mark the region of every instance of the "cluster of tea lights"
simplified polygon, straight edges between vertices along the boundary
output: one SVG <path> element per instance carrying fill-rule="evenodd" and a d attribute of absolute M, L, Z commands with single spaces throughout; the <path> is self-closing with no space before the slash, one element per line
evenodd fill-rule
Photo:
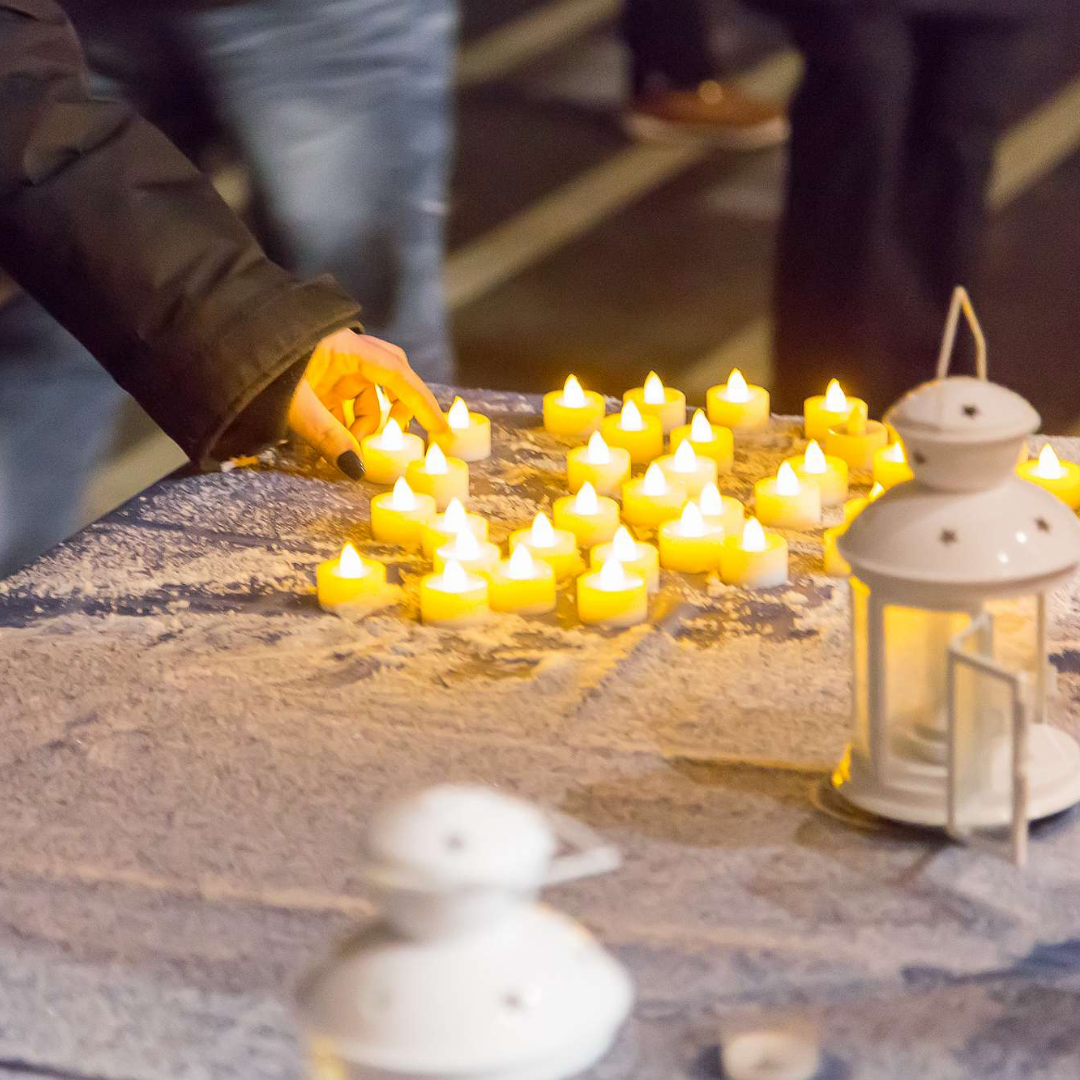
<path fill-rule="evenodd" d="M 554 500 L 550 517 L 541 510 L 530 525 L 510 534 L 508 558 L 490 539 L 487 519 L 468 511 L 469 465 L 491 455 L 491 423 L 457 397 L 447 414 L 447 430 L 425 443 L 390 419 L 361 445 L 368 478 L 393 489 L 371 499 L 371 528 L 376 540 L 423 552 L 434 568 L 420 583 L 421 620 L 429 624 L 461 627 L 498 613 L 543 614 L 555 609 L 559 585 L 575 581 L 577 613 L 583 623 L 617 628 L 645 621 L 649 595 L 659 588 L 660 568 L 690 574 L 715 574 L 728 585 L 764 589 L 788 582 L 789 543 L 777 530 L 807 530 L 821 527 L 824 511 L 842 507 L 842 521 L 823 533 L 824 572 L 845 577 L 849 572 L 836 541 L 864 507 L 885 491 L 913 478 L 903 447 L 884 424 L 869 418 L 865 401 L 846 395 L 837 381 L 804 403 L 805 449 L 754 485 L 754 515 L 748 518 L 740 501 L 719 491 L 720 476 L 733 467 L 735 438 L 763 430 L 770 422 L 769 394 L 733 370 L 726 383 L 708 390 L 705 410 L 697 409 L 688 423 L 685 396 L 652 373 L 642 386 L 626 391 L 620 411 L 607 416 L 605 399 L 570 376 L 562 389 L 543 396 L 543 427 L 572 444 L 566 462 L 567 495 Z M 317 598 L 326 610 L 345 610 L 387 590 L 385 566 L 346 545 L 339 558 L 322 563 L 317 570 Z M 1035 459 L 1018 464 L 1018 474 L 1056 494 L 1072 507 L 1080 507 L 1080 465 L 1059 459 L 1048 444 Z M 852 471 L 871 474 L 872 486 L 867 496 L 848 498 Z"/>

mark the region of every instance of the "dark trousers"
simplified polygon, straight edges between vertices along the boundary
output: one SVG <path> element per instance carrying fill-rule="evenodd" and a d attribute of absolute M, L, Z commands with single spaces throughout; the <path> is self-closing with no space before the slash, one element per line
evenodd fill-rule
<path fill-rule="evenodd" d="M 995 145 L 1006 124 L 1006 109 L 1025 32 L 1023 23 L 958 17 L 914 16 L 871 10 L 817 7 L 786 17 L 806 61 L 806 73 L 791 106 L 792 135 L 788 197 L 779 246 L 776 281 L 776 405 L 783 411 L 798 412 L 804 397 L 822 391 L 829 377 L 839 377 L 845 388 L 867 398 L 878 413 L 910 387 L 932 376 L 946 307 L 953 286 L 965 283 L 978 305 L 980 252 L 985 216 L 985 200 Z"/>
<path fill-rule="evenodd" d="M 676 89 L 690 89 L 715 76 L 715 64 L 709 48 L 709 28 L 700 0 L 624 0 L 621 24 L 622 34 L 630 55 L 632 88 L 635 95 L 643 94 L 654 81 Z"/>

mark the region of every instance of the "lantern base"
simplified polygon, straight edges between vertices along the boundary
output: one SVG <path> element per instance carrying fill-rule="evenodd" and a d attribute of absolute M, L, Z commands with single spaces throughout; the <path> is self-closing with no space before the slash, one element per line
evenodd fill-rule
<path fill-rule="evenodd" d="M 868 757 L 850 748 L 831 778 L 836 792 L 853 805 L 878 816 L 913 825 L 944 828 L 947 823 L 948 779 L 946 765 L 914 756 L 902 746 L 894 748 L 888 759 L 887 777 L 878 777 Z M 1080 802 L 1080 746 L 1069 734 L 1048 724 L 1034 724 L 1029 730 L 1029 820 L 1040 819 L 1060 812 Z M 962 816 L 963 827 L 981 829 L 1007 826 L 1011 820 L 1012 804 L 1008 766 L 1010 749 L 1007 737 L 996 738 L 990 752 L 995 765 L 993 782 L 977 798 L 965 797 Z"/>

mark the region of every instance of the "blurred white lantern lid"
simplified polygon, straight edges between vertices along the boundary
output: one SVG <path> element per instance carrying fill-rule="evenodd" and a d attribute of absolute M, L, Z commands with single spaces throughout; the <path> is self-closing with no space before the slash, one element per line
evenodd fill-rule
<path fill-rule="evenodd" d="M 908 585 L 931 586 L 940 602 L 924 606 L 945 607 L 972 597 L 1011 596 L 1049 588 L 1075 571 L 1080 560 L 1080 520 L 1059 500 L 1039 487 L 1016 477 L 1010 477 L 988 490 L 955 492 L 934 490 L 916 482 L 901 484 L 882 495 L 857 516 L 837 543 L 841 554 L 851 565 L 854 576 L 872 586 L 898 592 Z"/>
<path fill-rule="evenodd" d="M 953 376 L 924 383 L 908 393 L 888 411 L 887 419 L 906 440 L 910 436 L 932 437 L 936 442 L 981 443 L 1020 438 L 1037 430 L 1041 420 L 1038 413 L 1023 397 L 1008 388 L 984 379 L 967 376 Z"/>
<path fill-rule="evenodd" d="M 610 850 L 584 826 L 497 792 L 472 787 L 440 787 L 402 799 L 377 817 L 368 843 L 375 883 L 382 886 L 385 919 L 347 941 L 302 987 L 299 997 L 300 1018 L 317 1054 L 356 1080 L 441 1080 L 562 1080 L 590 1067 L 607 1049 L 630 1010 L 634 994 L 628 974 L 579 923 L 533 900 L 532 891 L 543 883 L 611 868 Z M 398 915 L 419 897 L 426 917 L 405 920 L 404 933 Z M 580 844 L 577 854 L 553 857 L 560 841 Z"/>
<path fill-rule="evenodd" d="M 493 887 L 532 891 L 543 884 L 559 843 L 549 817 L 535 805 L 486 787 L 442 784 L 407 796 L 383 809 L 372 822 L 366 841 L 366 875 L 382 885 L 420 891 L 439 891 L 477 887 Z"/>

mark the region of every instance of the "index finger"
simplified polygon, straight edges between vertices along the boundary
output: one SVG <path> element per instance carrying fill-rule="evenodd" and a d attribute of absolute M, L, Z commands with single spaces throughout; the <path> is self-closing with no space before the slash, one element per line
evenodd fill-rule
<path fill-rule="evenodd" d="M 401 366 L 387 365 L 378 372 L 379 379 L 393 395 L 413 413 L 425 429 L 430 433 L 437 433 L 446 430 L 447 424 L 445 417 L 434 396 L 422 379 L 407 365 Z"/>

